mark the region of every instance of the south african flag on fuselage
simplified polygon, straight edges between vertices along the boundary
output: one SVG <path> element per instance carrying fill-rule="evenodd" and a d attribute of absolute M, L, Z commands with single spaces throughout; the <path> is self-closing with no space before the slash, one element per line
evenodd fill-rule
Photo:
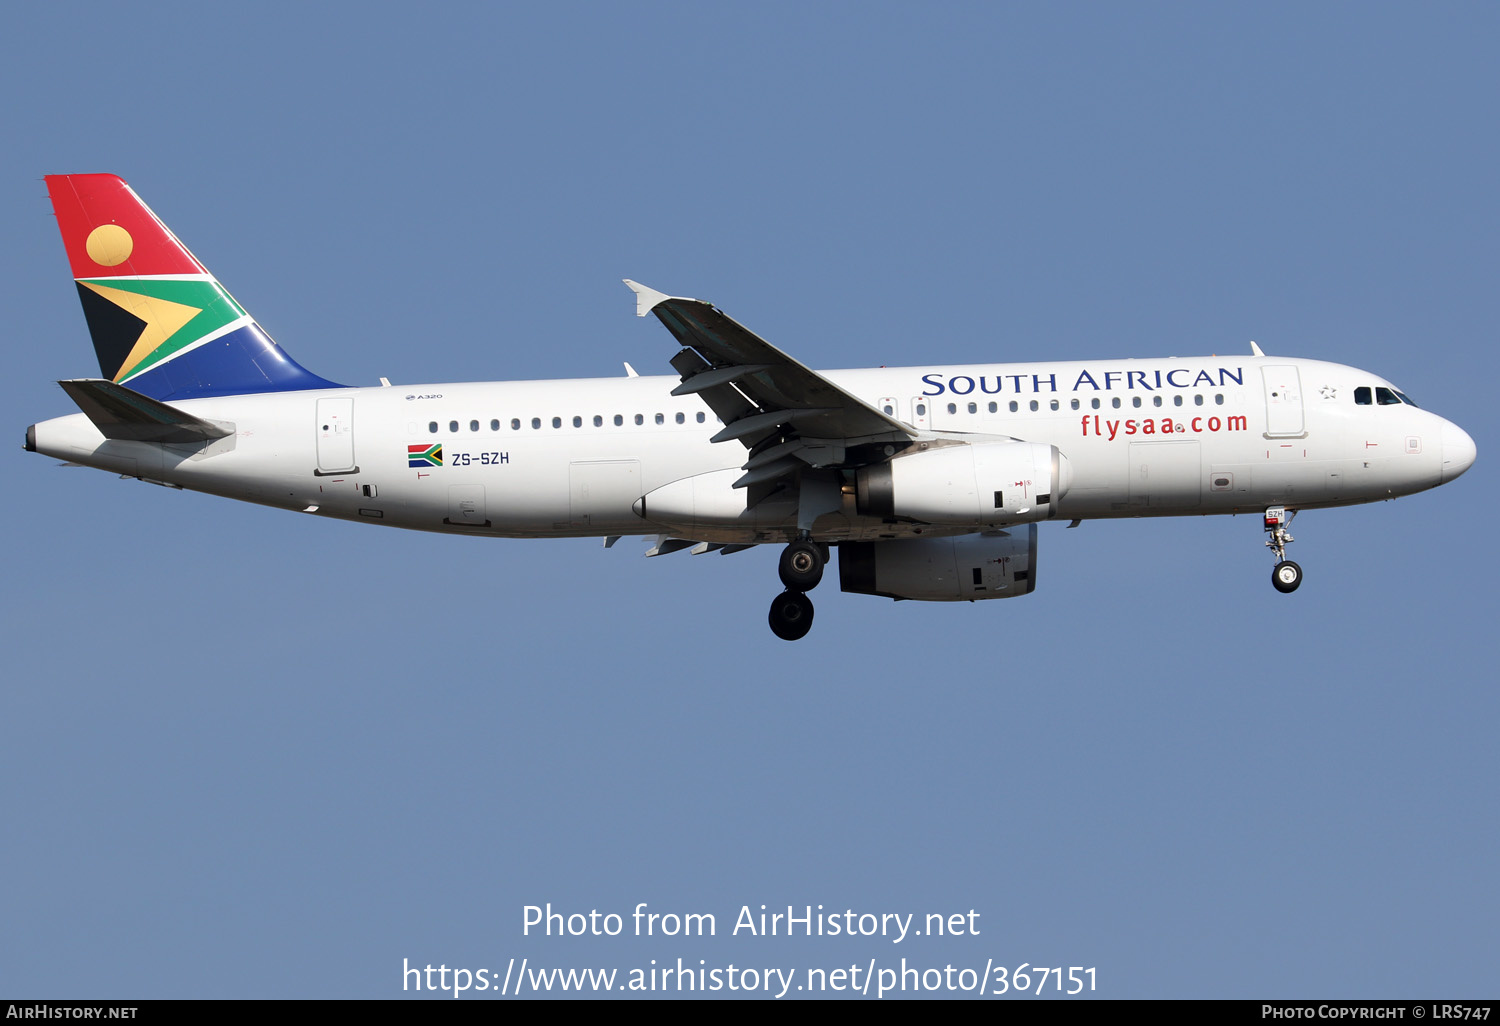
<path fill-rule="evenodd" d="M 408 468 L 423 468 L 431 466 L 442 466 L 442 447 L 441 443 L 429 445 L 417 444 L 408 446 Z"/>

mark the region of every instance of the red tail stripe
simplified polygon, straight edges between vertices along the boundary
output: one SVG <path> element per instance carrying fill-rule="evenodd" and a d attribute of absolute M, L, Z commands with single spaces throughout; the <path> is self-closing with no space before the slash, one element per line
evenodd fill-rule
<path fill-rule="evenodd" d="M 127 275 L 192 274 L 208 273 L 186 248 L 182 246 L 119 177 L 110 174 L 46 175 L 46 181 L 74 278 L 95 278 Z M 115 232 L 109 246 L 96 246 L 96 251 L 117 255 L 129 254 L 120 262 L 110 265 L 98 263 L 89 253 L 88 238 L 102 225 L 115 225 L 129 233 L 129 241 L 122 246 L 122 236 Z"/>

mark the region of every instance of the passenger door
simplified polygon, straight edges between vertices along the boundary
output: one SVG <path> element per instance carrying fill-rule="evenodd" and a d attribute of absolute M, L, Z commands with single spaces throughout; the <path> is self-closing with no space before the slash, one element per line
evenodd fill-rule
<path fill-rule="evenodd" d="M 353 398 L 322 398 L 317 401 L 317 425 L 317 475 L 324 475 L 355 472 L 358 468 L 355 462 L 353 431 Z"/>
<path fill-rule="evenodd" d="M 1275 365 L 1262 367 L 1267 415 L 1266 438 L 1287 438 L 1302 437 L 1306 434 L 1298 368 L 1293 365 Z"/>

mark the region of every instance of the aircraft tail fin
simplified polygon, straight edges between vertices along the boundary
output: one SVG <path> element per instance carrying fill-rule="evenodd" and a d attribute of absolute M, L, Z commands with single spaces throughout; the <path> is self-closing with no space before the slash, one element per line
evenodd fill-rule
<path fill-rule="evenodd" d="M 49 193 L 104 378 L 154 400 L 178 400 L 201 397 L 341 386 L 306 371 L 279 347 L 121 178 L 110 174 L 46 175 Z"/>

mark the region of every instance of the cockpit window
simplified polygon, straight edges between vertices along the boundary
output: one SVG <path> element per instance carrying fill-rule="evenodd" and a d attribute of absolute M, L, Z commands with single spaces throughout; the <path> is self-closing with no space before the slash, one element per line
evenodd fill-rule
<path fill-rule="evenodd" d="M 1397 390 L 1396 394 L 1402 402 L 1415 408 L 1418 408 L 1416 403 L 1412 400 L 1404 393 Z"/>
<path fill-rule="evenodd" d="M 1381 386 L 1375 388 L 1375 397 L 1378 405 L 1398 405 L 1402 402 L 1393 389 Z"/>
<path fill-rule="evenodd" d="M 1354 396 L 1356 405 L 1371 405 L 1371 389 L 1365 385 L 1354 389 Z"/>

